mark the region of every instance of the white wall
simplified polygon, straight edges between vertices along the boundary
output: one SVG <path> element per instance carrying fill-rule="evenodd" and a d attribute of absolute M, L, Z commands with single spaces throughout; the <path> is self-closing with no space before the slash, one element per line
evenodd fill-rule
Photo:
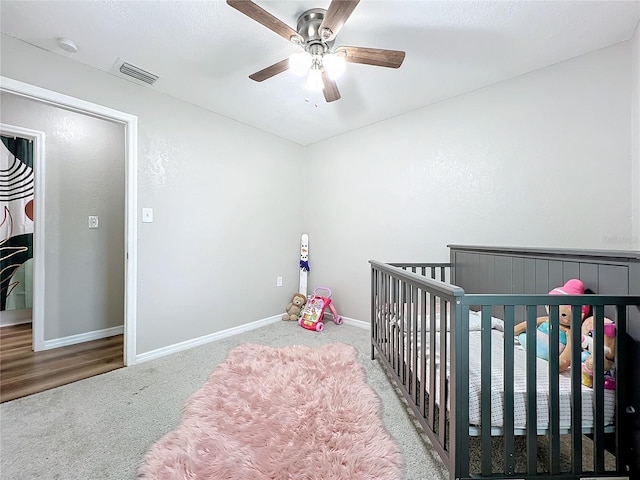
<path fill-rule="evenodd" d="M 631 233 L 631 143 L 630 138 L 631 52 L 628 44 L 620 44 L 309 146 L 306 155 L 306 228 L 310 235 L 312 270 L 309 278 L 310 286 L 325 285 L 334 289 L 334 302 L 342 315 L 367 320 L 369 316 L 369 258 L 385 261 L 448 261 L 447 243 L 613 249 L 618 239 L 628 239 Z"/>
<path fill-rule="evenodd" d="M 280 313 L 296 287 L 298 241 L 301 230 L 310 233 L 311 264 L 310 285 L 334 288 L 334 301 L 342 315 L 367 320 L 369 305 L 369 258 L 387 261 L 447 261 L 449 243 L 612 248 L 632 235 L 631 95 L 632 91 L 631 44 L 621 44 L 303 148 L 185 103 L 3 36 L 2 41 L 2 75 L 139 115 L 139 206 L 155 208 L 155 223 L 139 225 L 138 304 L 138 354 Z M 305 177 L 305 207 L 292 199 L 285 187 Z M 276 275 L 284 275 L 285 288 L 275 288 Z"/>
<path fill-rule="evenodd" d="M 45 285 L 44 340 L 50 340 L 124 325 L 124 237 L 125 145 L 123 125 L 45 104 L 3 92 L 0 96 L 3 123 L 45 132 L 45 237 L 46 247 L 45 270 Z M 88 215 L 99 215 L 99 229 L 88 229 Z"/>
<path fill-rule="evenodd" d="M 633 193 L 632 197 L 633 213 L 633 228 L 630 248 L 640 251 L 640 23 L 636 28 L 634 36 L 631 41 L 632 75 L 632 126 L 631 130 L 632 146 L 632 160 L 633 164 L 632 175 L 632 179 Z"/>
<path fill-rule="evenodd" d="M 197 107 L 157 93 L 150 87 L 137 85 L 3 35 L 1 45 L 1 72 L 5 76 L 139 116 L 138 207 L 154 207 L 154 223 L 138 223 L 138 277 L 137 354 L 142 353 L 281 313 L 297 287 L 299 239 L 303 209 L 300 202 L 292 200 L 288 185 L 298 183 L 303 176 L 302 147 Z M 277 288 L 275 280 L 278 275 L 284 276 L 284 288 Z"/>

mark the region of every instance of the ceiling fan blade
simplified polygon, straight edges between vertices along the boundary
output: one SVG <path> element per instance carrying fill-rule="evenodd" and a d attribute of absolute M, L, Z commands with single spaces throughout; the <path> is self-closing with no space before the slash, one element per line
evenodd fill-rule
<path fill-rule="evenodd" d="M 341 98 L 337 85 L 334 80 L 331 79 L 325 70 L 322 70 L 322 79 L 324 87 L 323 92 L 326 102 L 330 103 L 337 100 Z"/>
<path fill-rule="evenodd" d="M 250 0 L 227 0 L 227 2 L 230 6 L 268 28 L 289 41 L 293 41 L 295 39 L 301 43 L 303 41 L 301 36 L 297 32 L 280 20 Z"/>
<path fill-rule="evenodd" d="M 289 68 L 289 60 L 288 58 L 281 61 L 255 73 L 249 76 L 249 78 L 257 82 L 261 82 L 274 76 L 285 71 Z"/>
<path fill-rule="evenodd" d="M 330 5 L 325 15 L 319 31 L 324 41 L 329 41 L 334 39 L 359 2 L 361 0 L 333 0 Z"/>
<path fill-rule="evenodd" d="M 378 49 L 362 47 L 340 46 L 335 49 L 336 53 L 346 52 L 345 61 L 352 63 L 356 63 L 393 68 L 399 68 L 402 64 L 405 57 L 405 52 L 403 51 Z"/>

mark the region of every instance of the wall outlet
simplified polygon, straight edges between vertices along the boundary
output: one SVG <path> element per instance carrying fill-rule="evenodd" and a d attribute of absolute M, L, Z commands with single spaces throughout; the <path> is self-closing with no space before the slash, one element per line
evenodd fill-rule
<path fill-rule="evenodd" d="M 99 220 L 97 215 L 92 215 L 88 216 L 88 228 L 93 229 L 95 229 L 99 228 Z"/>
<path fill-rule="evenodd" d="M 278 276 L 276 280 L 276 286 L 278 287 L 282 287 L 283 285 L 283 278 L 282 276 Z"/>

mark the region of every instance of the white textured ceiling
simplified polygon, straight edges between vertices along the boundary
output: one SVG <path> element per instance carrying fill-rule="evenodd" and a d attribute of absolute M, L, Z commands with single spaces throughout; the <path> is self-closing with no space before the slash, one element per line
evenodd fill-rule
<path fill-rule="evenodd" d="M 299 49 L 278 35 L 228 6 L 225 1 L 4 1 L 0 2 L 1 32 L 118 76 L 115 66 L 121 58 L 161 77 L 154 85 L 148 87 L 304 145 L 367 125 L 631 38 L 640 18 L 640 1 L 394 1 L 362 0 L 338 35 L 335 45 L 352 45 L 407 51 L 404 63 L 398 70 L 348 63 L 346 73 L 337 82 L 342 98 L 327 105 L 319 92 L 309 103 L 303 80 L 288 71 L 258 84 L 247 76 L 287 57 Z M 310 8 L 328 8 L 329 0 L 270 1 L 258 0 L 259 5 L 295 29 L 298 15 Z M 77 54 L 66 53 L 55 44 L 58 37 L 68 37 L 77 43 Z"/>

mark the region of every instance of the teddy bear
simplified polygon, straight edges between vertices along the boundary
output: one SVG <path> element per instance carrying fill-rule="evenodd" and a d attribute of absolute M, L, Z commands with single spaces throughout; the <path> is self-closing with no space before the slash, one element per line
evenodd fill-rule
<path fill-rule="evenodd" d="M 285 308 L 286 312 L 283 316 L 282 319 L 286 321 L 296 321 L 299 317 L 302 311 L 302 307 L 306 304 L 307 300 L 306 296 L 297 292 L 293 297 L 291 302 L 289 302 Z"/>
<path fill-rule="evenodd" d="M 559 308 L 559 321 L 560 325 L 559 340 L 559 371 L 562 372 L 568 369 L 571 363 L 571 349 L 572 351 L 570 330 L 571 322 L 571 306 L 562 304 Z M 537 331 L 536 329 L 537 341 L 536 355 L 541 358 L 549 360 L 549 349 L 548 345 L 549 333 L 549 316 L 541 316 L 536 319 Z M 571 279 L 562 286 L 553 289 L 548 293 L 551 295 L 581 295 L 585 293 L 585 288 L 583 282 L 577 279 Z M 514 334 L 519 340 L 522 346 L 526 349 L 526 322 L 521 322 L 514 327 Z M 590 310 L 590 306 L 582 306 L 581 322 L 585 319 Z M 547 314 L 549 310 L 547 306 Z"/>
<path fill-rule="evenodd" d="M 615 390 L 614 366 L 615 354 L 615 336 L 616 330 L 615 323 L 610 318 L 604 318 L 604 388 L 610 390 Z M 582 332 L 582 384 L 593 389 L 593 347 L 594 317 L 589 317 L 583 322 L 581 330 Z"/>

